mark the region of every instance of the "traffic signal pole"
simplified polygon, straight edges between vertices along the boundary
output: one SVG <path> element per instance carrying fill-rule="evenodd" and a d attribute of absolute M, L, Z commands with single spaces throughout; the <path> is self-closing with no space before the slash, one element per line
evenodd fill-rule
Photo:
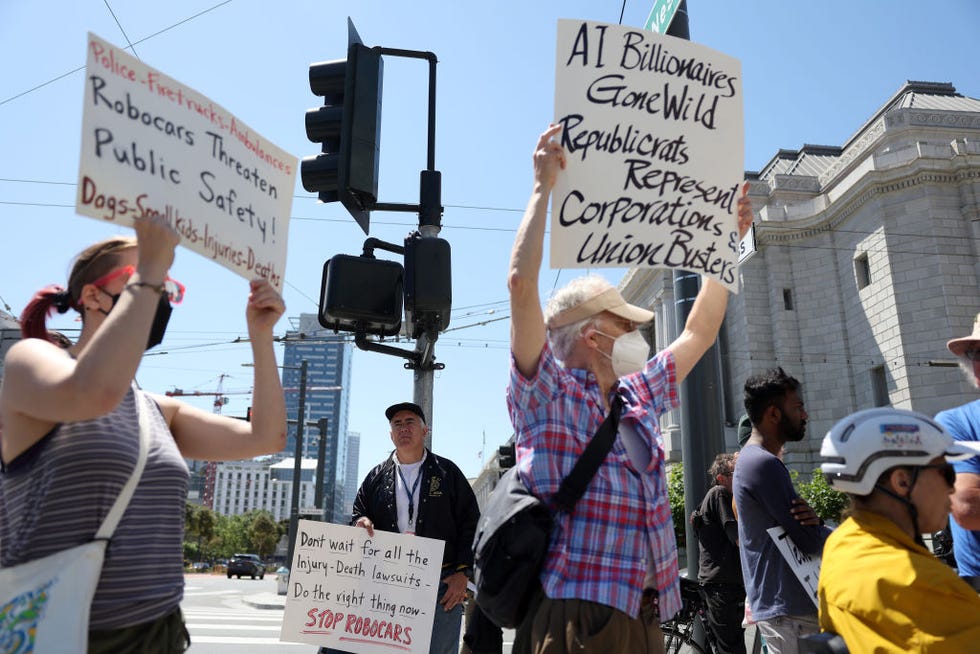
<path fill-rule="evenodd" d="M 441 173 L 435 169 L 436 81 L 436 71 L 437 59 L 434 53 L 381 47 L 375 49 L 383 55 L 423 59 L 429 62 L 427 149 L 426 169 L 420 172 L 419 204 L 384 203 L 378 202 L 375 206 L 375 210 L 418 212 L 420 238 L 436 238 L 440 235 L 443 209 L 441 201 Z M 426 437 L 425 446 L 431 449 L 431 433 L 433 414 L 434 371 L 443 368 L 443 364 L 435 362 L 435 344 L 438 338 L 438 330 L 427 329 L 416 338 L 416 346 L 406 366 L 413 370 L 413 401 L 421 407 L 427 418 L 430 430 Z M 404 357 L 398 349 L 371 342 L 364 338 L 354 342 L 360 348 Z"/>
<path fill-rule="evenodd" d="M 434 371 L 445 367 L 435 361 L 435 344 L 440 333 L 448 326 L 451 307 L 451 271 L 449 242 L 439 237 L 443 207 L 441 201 L 441 174 L 435 167 L 436 56 L 433 52 L 365 46 L 348 18 L 348 60 L 317 63 L 310 66 L 310 85 L 314 95 L 324 96 L 324 106 L 306 113 L 306 129 L 309 140 L 322 144 L 321 154 L 303 159 L 300 172 L 304 188 L 326 203 L 340 200 L 368 235 L 371 211 L 416 212 L 419 217 L 418 231 L 409 234 L 403 247 L 368 238 L 362 257 L 337 256 L 325 263 L 318 319 L 323 327 L 353 332 L 357 348 L 405 358 L 405 367 L 414 371 L 413 399 L 423 410 L 431 426 Z M 382 203 L 377 198 L 380 152 L 380 131 L 383 66 L 383 55 L 428 61 L 428 112 L 426 168 L 420 172 L 419 203 Z M 400 332 L 402 293 L 404 289 L 404 312 L 410 324 L 410 336 L 416 340 L 414 352 L 378 342 Z M 406 262 L 402 272 L 395 262 L 375 260 L 369 250 L 376 247 L 401 254 Z M 432 447 L 430 436 L 425 446 Z"/>
<path fill-rule="evenodd" d="M 721 400 L 722 396 L 719 351 L 715 342 L 697 363 L 681 385 L 681 438 L 685 488 L 685 515 L 689 516 L 699 505 L 708 489 L 707 470 L 716 455 L 725 451 Z M 700 275 L 686 271 L 674 270 L 673 281 L 677 333 L 682 333 L 701 285 Z M 685 0 L 681 1 L 665 34 L 690 41 L 689 19 Z M 697 580 L 699 565 L 699 548 L 697 539 L 689 520 L 684 520 L 686 531 L 688 577 Z"/>

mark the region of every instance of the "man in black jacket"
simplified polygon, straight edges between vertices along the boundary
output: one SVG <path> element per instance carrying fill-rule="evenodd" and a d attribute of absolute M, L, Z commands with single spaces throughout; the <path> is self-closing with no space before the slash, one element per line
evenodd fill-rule
<path fill-rule="evenodd" d="M 445 541 L 441 581 L 438 592 L 430 650 L 430 654 L 456 654 L 459 649 L 461 617 L 473 561 L 472 545 L 479 518 L 479 507 L 475 496 L 466 478 L 454 463 L 427 450 L 423 442 L 428 430 L 422 408 L 410 401 L 390 406 L 385 413 L 391 428 L 391 438 L 395 448 L 391 456 L 371 470 L 360 486 L 354 503 L 352 523 L 366 529 L 371 536 L 375 529 L 416 535 Z"/>
<path fill-rule="evenodd" d="M 708 623 L 715 640 L 715 650 L 721 654 L 745 654 L 744 631 L 741 625 L 744 615 L 745 594 L 738 545 L 738 529 L 733 507 L 732 480 L 736 455 L 726 453 L 717 455 L 709 470 L 709 475 L 715 483 L 708 491 L 699 508 L 692 515 L 691 521 L 694 526 L 699 546 L 699 580 L 704 590 L 708 611 Z"/>

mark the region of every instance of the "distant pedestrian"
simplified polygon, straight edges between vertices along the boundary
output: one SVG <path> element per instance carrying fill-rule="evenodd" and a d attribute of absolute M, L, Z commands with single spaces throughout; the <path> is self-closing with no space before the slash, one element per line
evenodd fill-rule
<path fill-rule="evenodd" d="M 267 281 L 252 280 L 245 314 L 255 367 L 252 422 L 215 415 L 174 399 L 141 391 L 133 380 L 145 350 L 162 340 L 172 303 L 180 301 L 184 287 L 167 276 L 179 237 L 161 215 L 135 219 L 136 238 L 116 237 L 92 245 L 77 257 L 65 288 L 51 286 L 37 293 L 20 318 L 23 338 L 7 352 L 0 396 L 0 423 L 4 424 L 0 452 L 0 566 L 15 566 L 91 541 L 136 465 L 140 446 L 138 403 L 149 417 L 149 452 L 139 484 L 108 546 L 90 614 L 88 652 L 184 652 L 189 640 L 179 607 L 183 594 L 183 533 L 189 472 L 183 458 L 210 460 L 243 459 L 281 451 L 285 447 L 286 410 L 273 347 L 273 328 L 285 310 L 281 298 Z M 78 311 L 83 325 L 76 344 L 53 338 L 44 325 L 49 312 Z"/>
<path fill-rule="evenodd" d="M 738 514 L 738 533 L 743 576 L 751 615 L 763 636 L 770 654 L 797 654 L 799 636 L 816 633 L 819 629 L 815 604 L 779 551 L 767 530 L 773 527 L 782 527 L 799 550 L 806 554 L 820 554 L 829 529 L 817 524 L 811 508 L 796 493 L 788 471 L 779 456 L 784 444 L 804 439 L 807 416 L 798 381 L 778 367 L 749 378 L 744 385 L 744 404 L 753 426 L 753 433 L 740 453 L 735 469 L 733 488 Z"/>
<path fill-rule="evenodd" d="M 714 484 L 708 491 L 699 507 L 691 516 L 699 547 L 698 579 L 705 594 L 708 611 L 708 625 L 714 637 L 717 654 L 745 654 L 743 621 L 745 610 L 745 595 L 738 544 L 738 528 L 733 506 L 732 482 L 737 454 L 724 453 L 717 455 L 708 472 Z"/>
<path fill-rule="evenodd" d="M 391 439 L 395 447 L 391 455 L 369 472 L 358 490 L 353 509 L 352 524 L 362 527 L 372 536 L 375 529 L 442 540 L 445 544 L 441 576 L 434 613 L 430 654 L 457 654 L 460 646 L 461 620 L 473 563 L 472 545 L 479 518 L 479 506 L 468 480 L 454 463 L 429 451 L 423 443 L 428 430 L 423 409 L 415 403 L 403 402 L 387 407 L 385 416 L 389 422 Z M 321 648 L 323 652 L 339 652 L 333 649 Z"/>

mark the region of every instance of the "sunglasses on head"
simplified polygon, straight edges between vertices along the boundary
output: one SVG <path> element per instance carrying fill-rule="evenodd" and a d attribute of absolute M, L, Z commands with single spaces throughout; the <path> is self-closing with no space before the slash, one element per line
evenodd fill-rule
<path fill-rule="evenodd" d="M 163 282 L 165 290 L 171 304 L 179 304 L 183 299 L 186 289 L 184 285 L 178 281 L 168 277 Z M 136 272 L 135 266 L 131 265 L 127 265 L 116 269 L 99 278 L 91 283 L 99 288 L 103 287 L 116 278 L 123 276 L 129 277 Z"/>

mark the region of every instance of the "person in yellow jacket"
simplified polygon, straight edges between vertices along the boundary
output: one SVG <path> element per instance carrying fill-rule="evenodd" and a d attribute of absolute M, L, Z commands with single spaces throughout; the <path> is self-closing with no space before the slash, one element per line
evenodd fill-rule
<path fill-rule="evenodd" d="M 925 547 L 920 534 L 940 530 L 947 522 L 956 473 L 948 460 L 961 460 L 980 454 L 980 443 L 957 442 L 928 416 L 898 409 L 883 408 L 860 411 L 838 422 L 826 435 L 821 447 L 822 471 L 831 486 L 850 495 L 849 518 L 826 539 L 818 587 L 820 630 L 840 634 L 850 652 L 901 653 L 917 652 L 960 653 L 980 651 L 980 595 Z"/>

